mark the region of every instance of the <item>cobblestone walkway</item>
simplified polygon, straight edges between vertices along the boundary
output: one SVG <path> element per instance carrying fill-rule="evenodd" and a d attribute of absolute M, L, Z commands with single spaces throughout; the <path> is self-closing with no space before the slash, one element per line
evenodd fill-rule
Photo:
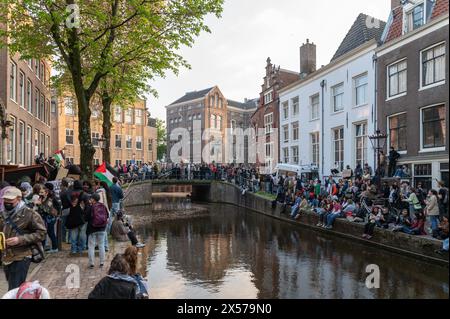
<path fill-rule="evenodd" d="M 96 266 L 93 270 L 88 268 L 88 262 L 87 251 L 82 255 L 70 256 L 70 246 L 63 243 L 63 251 L 53 254 L 48 254 L 45 260 L 40 264 L 32 264 L 28 273 L 28 281 L 38 280 L 40 284 L 48 289 L 52 299 L 86 299 L 91 291 L 100 279 L 104 277 L 108 271 L 111 260 L 118 253 L 123 253 L 128 246 L 129 242 L 122 243 L 110 241 L 110 250 L 106 254 L 105 266 L 101 269 L 99 266 L 98 251 L 96 254 Z M 0 269 L 0 299 L 7 291 L 7 284 L 3 269 Z M 71 280 L 79 269 L 79 288 L 76 287 L 76 280 Z"/>

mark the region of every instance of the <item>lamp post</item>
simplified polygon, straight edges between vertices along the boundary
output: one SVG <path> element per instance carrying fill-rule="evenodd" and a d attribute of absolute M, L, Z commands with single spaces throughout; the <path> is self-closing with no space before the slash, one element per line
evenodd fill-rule
<path fill-rule="evenodd" d="M 380 154 L 382 150 L 383 150 L 387 139 L 387 135 L 383 133 L 378 129 L 374 135 L 369 136 L 369 140 L 371 141 L 372 146 L 376 153 L 376 169 L 375 173 L 378 191 L 382 190 L 381 189 L 381 181 L 380 160 Z"/>

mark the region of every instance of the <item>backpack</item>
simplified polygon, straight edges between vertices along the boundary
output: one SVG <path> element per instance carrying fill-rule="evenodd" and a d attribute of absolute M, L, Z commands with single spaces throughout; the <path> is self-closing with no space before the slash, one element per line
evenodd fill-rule
<path fill-rule="evenodd" d="M 105 205 L 101 203 L 97 203 L 92 206 L 92 226 L 95 228 L 99 228 L 106 227 L 108 220 L 108 215 L 109 215 Z"/>

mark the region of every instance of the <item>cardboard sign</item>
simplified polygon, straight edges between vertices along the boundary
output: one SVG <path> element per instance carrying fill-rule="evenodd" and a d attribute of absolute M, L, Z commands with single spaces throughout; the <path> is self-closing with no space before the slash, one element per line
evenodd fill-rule
<path fill-rule="evenodd" d="M 342 171 L 342 177 L 345 178 L 351 178 L 352 174 L 352 170 L 350 169 L 346 169 Z"/>
<path fill-rule="evenodd" d="M 61 180 L 66 177 L 67 177 L 69 170 L 65 168 L 61 167 L 60 167 L 57 174 L 56 179 L 57 180 Z"/>

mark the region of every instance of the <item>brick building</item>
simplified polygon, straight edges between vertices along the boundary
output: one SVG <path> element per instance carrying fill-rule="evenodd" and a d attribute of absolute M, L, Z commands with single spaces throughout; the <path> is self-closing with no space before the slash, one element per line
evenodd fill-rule
<path fill-rule="evenodd" d="M 436 180 L 444 180 L 448 186 L 449 178 L 448 153 L 449 149 L 448 132 L 449 91 L 448 84 L 449 75 L 448 56 L 449 45 L 448 41 L 449 27 L 449 0 L 407 2 L 402 4 L 399 0 L 392 0 L 392 11 L 384 34 L 383 45 L 377 49 L 377 58 L 378 114 L 377 118 L 379 130 L 388 134 L 386 151 L 393 146 L 401 155 L 398 165 L 408 165 L 412 184 L 415 185 L 420 182 L 428 189 L 437 186 Z"/>
<path fill-rule="evenodd" d="M 265 154 L 258 154 L 257 159 L 258 166 L 264 165 L 265 168 L 261 168 L 261 172 L 268 171 L 272 171 L 279 161 L 279 153 L 278 138 L 279 120 L 279 98 L 278 91 L 288 85 L 300 79 L 299 73 L 283 69 L 272 64 L 270 58 L 267 59 L 266 70 L 264 80 L 257 109 L 251 117 L 251 123 L 256 132 L 263 128 L 265 133 L 261 135 L 257 134 L 257 142 L 262 143 L 260 139 L 264 139 Z"/>
<path fill-rule="evenodd" d="M 111 165 L 128 164 L 134 161 L 136 164 L 156 162 L 157 158 L 157 132 L 155 120 L 150 118 L 146 106 L 146 100 L 138 99 L 136 103 L 131 107 L 125 108 L 118 106 L 113 107 L 112 117 L 111 146 Z M 66 160 L 79 165 L 80 155 L 80 146 L 78 140 L 78 117 L 76 113 L 75 99 L 70 96 L 64 96 L 58 98 L 54 97 L 52 103 L 52 137 L 55 142 L 53 144 L 53 152 L 64 149 Z M 100 107 L 92 105 L 91 127 L 92 141 L 96 151 L 93 160 L 95 165 L 102 163 L 102 116 Z"/>
<path fill-rule="evenodd" d="M 0 99 L 2 119 L 2 136 L 0 140 L 1 164 L 30 165 L 34 163 L 34 158 L 43 152 L 45 156 L 50 155 L 50 134 L 50 102 L 51 98 L 50 85 L 51 66 L 49 61 L 36 59 L 22 60 L 19 54 L 11 54 L 8 49 L 4 48 L 0 50 Z"/>

